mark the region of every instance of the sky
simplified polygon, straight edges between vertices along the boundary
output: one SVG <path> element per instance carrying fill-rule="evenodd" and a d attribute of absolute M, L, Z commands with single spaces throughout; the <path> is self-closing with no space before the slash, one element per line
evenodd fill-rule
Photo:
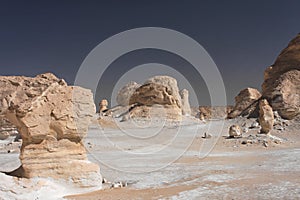
<path fill-rule="evenodd" d="M 287 46 L 288 42 L 300 32 L 300 0 L 257 0 L 247 1 L 235 0 L 221 1 L 211 0 L 207 1 L 195 0 L 180 1 L 172 0 L 129 0 L 69 1 L 65 0 L 39 1 L 9 1 L 1 0 L 0 5 L 0 59 L 1 75 L 15 75 L 34 76 L 41 73 L 51 72 L 73 85 L 79 68 L 87 56 L 95 47 L 108 38 L 123 31 L 143 27 L 161 27 L 178 31 L 192 38 L 203 46 L 216 64 L 222 76 L 226 90 L 228 104 L 234 104 L 234 98 L 242 88 L 253 87 L 260 90 L 263 79 L 263 73 L 266 67 L 272 65 L 281 50 Z M 189 63 L 175 55 L 169 52 L 147 49 L 149 50 L 140 50 L 121 56 L 110 65 L 101 78 L 95 95 L 96 101 L 106 98 L 115 104 L 114 98 L 119 88 L 131 79 L 138 82 L 143 83 L 148 76 L 163 74 L 177 76 L 180 89 L 186 88 L 195 90 L 190 92 L 191 96 L 197 96 L 197 101 L 192 100 L 191 105 L 210 105 L 210 99 L 207 87 L 201 76 L 195 76 L 192 70 L 187 70 Z M 172 68 L 154 66 L 144 65 L 148 63 L 161 63 Z M 126 73 L 133 72 L 135 68 L 137 73 L 133 73 L 124 80 Z M 144 67 L 144 71 L 139 68 L 140 64 Z M 184 76 L 185 80 L 179 78 Z"/>

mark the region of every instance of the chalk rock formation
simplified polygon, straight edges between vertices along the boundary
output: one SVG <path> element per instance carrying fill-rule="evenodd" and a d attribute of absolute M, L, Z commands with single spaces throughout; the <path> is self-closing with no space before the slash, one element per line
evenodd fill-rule
<path fill-rule="evenodd" d="M 184 89 L 180 91 L 181 100 L 182 106 L 182 114 L 188 116 L 192 115 L 191 114 L 191 110 L 189 102 L 189 94 L 188 90 Z"/>
<path fill-rule="evenodd" d="M 150 106 L 157 104 L 162 105 L 174 105 L 178 107 L 179 108 L 181 108 L 181 97 L 180 97 L 176 79 L 173 78 L 168 76 L 156 76 L 147 80 L 143 85 L 136 89 L 136 90 L 131 97 L 130 100 L 129 104 L 132 104 L 137 103 L 141 105 L 145 105 Z"/>
<path fill-rule="evenodd" d="M 236 125 L 232 125 L 231 127 L 230 125 L 229 132 L 229 137 L 237 137 L 242 135 L 242 132 L 240 126 Z"/>
<path fill-rule="evenodd" d="M 141 85 L 135 82 L 132 81 L 130 82 L 123 87 L 122 87 L 118 93 L 116 100 L 119 105 L 124 106 L 128 106 L 129 104 L 130 99 L 132 95 L 136 90 L 136 89 L 140 87 Z"/>
<path fill-rule="evenodd" d="M 88 161 L 85 149 L 82 142 L 83 137 L 87 134 L 88 127 L 95 113 L 95 107 L 92 94 L 89 90 L 73 86 L 67 86 L 64 80 L 59 79 L 52 74 L 48 73 L 39 75 L 34 78 L 15 76 L 8 77 L 0 76 L 0 109 L 0 114 L 4 114 L 8 120 L 16 126 L 21 135 L 23 140 L 21 149 L 20 158 L 22 165 L 20 169 L 14 172 L 20 176 L 29 178 L 34 177 L 51 177 L 55 179 L 64 179 L 83 187 L 101 187 L 101 177 L 99 167 L 95 164 Z"/>
<path fill-rule="evenodd" d="M 261 133 L 268 133 L 273 129 L 274 121 L 274 116 L 272 108 L 269 104 L 267 100 L 265 99 L 261 99 L 259 103 L 259 122 L 261 126 Z"/>
<path fill-rule="evenodd" d="M 273 109 L 274 110 L 278 111 L 281 117 L 288 119 L 292 119 L 297 116 L 300 112 L 300 34 L 298 34 L 279 55 L 274 64 L 266 69 L 264 75 L 264 82 L 262 86 L 263 96 L 268 99 Z"/>
<path fill-rule="evenodd" d="M 261 97 L 261 93 L 256 89 L 252 88 L 247 88 L 243 90 L 235 97 L 235 105 L 232 112 L 230 114 L 229 112 L 228 118 L 234 118 L 241 115 L 244 116 L 254 115 L 258 115 L 258 113 L 254 113 L 258 110 L 256 110 L 258 101 Z"/>
<path fill-rule="evenodd" d="M 107 109 L 108 103 L 109 102 L 105 99 L 104 99 L 100 101 L 99 106 L 99 113 L 100 113 L 107 110 L 108 108 Z"/>

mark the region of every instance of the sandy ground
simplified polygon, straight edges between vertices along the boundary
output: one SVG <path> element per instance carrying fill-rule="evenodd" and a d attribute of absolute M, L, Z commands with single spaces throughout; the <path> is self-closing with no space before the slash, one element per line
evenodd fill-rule
<path fill-rule="evenodd" d="M 86 141 L 90 159 L 101 166 L 102 175 L 109 181 L 114 182 L 120 181 L 129 183 L 127 187 L 121 188 L 109 188 L 110 184 L 105 184 L 103 190 L 85 194 L 65 197 L 74 200 L 85 199 L 97 200 L 122 199 L 300 199 L 300 132 L 298 128 L 292 125 L 281 131 L 273 130 L 272 134 L 280 139 L 280 143 L 270 142 L 266 145 L 262 142 L 243 144 L 241 142 L 247 140 L 249 135 L 256 136 L 259 130 L 255 128 L 251 130 L 241 138 L 235 139 L 227 139 L 229 125 L 244 122 L 238 120 L 224 121 L 213 121 L 205 124 L 192 122 L 180 125 L 164 125 L 164 127 L 150 128 L 146 126 L 133 129 L 116 130 L 105 127 L 102 131 L 92 128 Z M 207 139 L 201 138 L 205 132 L 213 137 Z"/>
<path fill-rule="evenodd" d="M 152 119 L 152 121 L 137 121 L 122 123 L 103 122 L 101 127 L 96 126 L 90 127 L 89 133 L 85 143 L 90 161 L 98 163 L 101 167 L 101 174 L 107 179 L 109 183 L 104 184 L 102 190 L 78 195 L 68 196 L 64 198 L 77 200 L 84 199 L 98 200 L 133 199 L 242 199 L 300 199 L 300 126 L 299 121 L 292 123 L 282 131 L 272 130 L 272 140 L 268 140 L 267 136 L 258 134 L 259 128 L 250 129 L 243 137 L 231 139 L 227 137 L 229 126 L 233 124 L 250 124 L 254 121 L 242 119 L 212 121 L 205 123 L 195 120 L 187 119 L 182 123 L 167 123 L 158 119 Z M 34 181 L 22 180 L 12 180 L 7 176 L 0 174 L 3 180 L 0 180 L 0 199 L 59 199 L 65 194 L 74 194 L 74 190 L 65 191 L 62 185 L 46 180 L 36 180 L 37 186 Z M 18 157 L 19 153 L 20 142 L 14 142 L 14 138 L 12 137 L 0 142 L 0 171 L 7 172 L 17 168 L 20 164 Z M 118 188 L 111 188 L 112 183 L 119 182 L 127 183 L 128 187 Z M 212 136 L 209 138 L 203 138 L 204 133 Z M 241 144 L 249 140 L 253 142 Z M 54 198 L 53 190 L 57 194 Z M 14 185 L 18 182 L 18 187 Z"/>

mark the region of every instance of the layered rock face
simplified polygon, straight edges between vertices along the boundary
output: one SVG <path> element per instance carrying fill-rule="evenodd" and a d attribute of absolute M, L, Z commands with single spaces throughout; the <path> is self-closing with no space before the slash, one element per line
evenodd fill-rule
<path fill-rule="evenodd" d="M 288 119 L 292 119 L 297 116 L 300 112 L 300 48 L 300 33 L 288 45 L 280 54 L 273 65 L 269 67 L 265 70 L 264 78 L 264 82 L 262 86 L 263 95 L 270 103 L 273 109 L 274 110 L 278 111 L 281 117 Z"/>
<path fill-rule="evenodd" d="M 179 108 L 181 108 L 181 97 L 180 97 L 176 79 L 166 76 L 156 76 L 149 79 L 141 86 L 135 90 L 130 99 L 129 104 L 135 104 L 135 103 L 143 105 L 151 106 L 156 104 L 163 105 L 174 105 L 178 107 Z"/>
<path fill-rule="evenodd" d="M 95 107 L 92 94 L 89 90 L 73 86 L 68 86 L 64 81 L 59 79 L 52 74 L 41 74 L 34 78 L 12 76 L 10 77 L 0 77 L 0 83 L 1 91 L 0 95 L 1 113 L 5 115 L 7 119 L 17 127 L 23 139 L 20 156 L 22 166 L 19 171 L 21 176 L 29 178 L 34 177 L 51 177 L 57 179 L 65 179 L 83 187 L 97 187 L 101 186 L 101 177 L 99 167 L 87 160 L 86 150 L 83 145 L 82 140 L 87 133 L 88 127 L 95 113 Z"/>
<path fill-rule="evenodd" d="M 244 116 L 255 115 L 257 114 L 255 112 L 257 107 L 258 101 L 261 97 L 261 93 L 256 89 L 252 88 L 247 88 L 243 90 L 235 97 L 235 105 L 231 113 L 229 113 L 228 117 L 230 118 L 234 118 L 240 115 Z"/>
<path fill-rule="evenodd" d="M 259 122 L 261 126 L 261 133 L 268 133 L 273 129 L 274 121 L 274 116 L 272 108 L 269 104 L 267 100 L 265 99 L 261 99 L 259 103 Z"/>
<path fill-rule="evenodd" d="M 182 104 L 182 114 L 188 116 L 192 115 L 191 114 L 191 110 L 189 102 L 189 94 L 188 90 L 184 89 L 180 91 L 181 100 Z"/>
<path fill-rule="evenodd" d="M 122 107 L 115 107 L 118 109 L 112 109 L 107 112 L 114 116 L 125 116 L 123 121 L 126 121 L 131 118 L 143 118 L 160 117 L 173 120 L 181 120 L 182 114 L 183 112 L 187 114 L 191 112 L 190 111 L 188 100 L 188 91 L 184 90 L 183 99 L 180 95 L 176 79 L 168 76 L 155 76 L 145 81 L 143 85 L 133 82 L 131 82 L 124 86 L 118 93 L 117 98 L 117 102 Z M 125 112 L 121 113 L 119 111 L 125 109 L 123 108 L 127 108 Z M 185 105 L 183 111 L 183 104 Z"/>
<path fill-rule="evenodd" d="M 130 82 L 123 87 L 122 87 L 118 93 L 117 98 L 116 100 L 119 105 L 124 106 L 128 106 L 129 104 L 130 99 L 133 94 L 136 90 L 136 89 L 140 87 L 141 85 L 137 83 L 132 81 L 133 82 Z"/>

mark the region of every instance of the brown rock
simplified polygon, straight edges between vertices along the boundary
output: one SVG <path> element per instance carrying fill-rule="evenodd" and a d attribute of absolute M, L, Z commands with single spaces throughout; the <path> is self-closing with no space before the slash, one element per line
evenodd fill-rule
<path fill-rule="evenodd" d="M 242 135 L 242 132 L 240 126 L 236 125 L 232 125 L 231 127 L 230 125 L 229 132 L 229 137 L 238 137 Z"/>
<path fill-rule="evenodd" d="M 7 131 L 4 131 L 0 132 L 0 140 L 6 140 L 10 135 Z"/>
<path fill-rule="evenodd" d="M 300 112 L 300 54 L 300 34 L 298 34 L 288 45 L 280 54 L 273 65 L 269 67 L 265 70 L 264 78 L 264 82 L 262 86 L 263 96 L 268 99 L 273 109 L 278 111 L 281 117 L 288 119 L 292 119 L 297 116 Z"/>
<path fill-rule="evenodd" d="M 190 116 L 191 114 L 191 110 L 189 102 L 189 94 L 188 90 L 184 89 L 180 91 L 181 100 L 182 104 L 182 114 L 185 115 Z"/>
<path fill-rule="evenodd" d="M 261 126 L 261 133 L 268 133 L 273 129 L 274 121 L 274 116 L 272 108 L 269 104 L 267 100 L 265 99 L 261 99 L 259 103 L 259 122 Z"/>
<path fill-rule="evenodd" d="M 122 87 L 118 93 L 116 100 L 119 105 L 124 106 L 128 106 L 129 104 L 130 99 L 132 95 L 136 90 L 136 89 L 140 87 L 141 85 L 135 82 L 132 81 L 130 82 L 126 85 L 123 87 Z"/>
<path fill-rule="evenodd" d="M 235 105 L 231 113 L 229 113 L 228 118 L 234 118 L 241 115 L 244 116 L 254 115 L 254 116 L 259 114 L 254 112 L 258 111 L 256 109 L 258 100 L 261 98 L 261 94 L 257 89 L 251 88 L 247 88 L 243 90 L 235 97 Z"/>
<path fill-rule="evenodd" d="M 88 127 L 95 113 L 95 106 L 93 102 L 93 97 L 91 91 L 79 87 L 69 86 L 64 81 L 59 79 L 51 73 L 39 75 L 34 78 L 13 76 L 9 77 L 1 76 L 0 81 L 1 90 L 0 95 L 1 113 L 5 115 L 7 119 L 17 127 L 22 137 L 23 141 L 21 149 L 20 158 L 22 165 L 21 176 L 29 178 L 34 177 L 49 177 L 61 179 L 70 180 L 74 183 L 84 187 L 99 187 L 101 184 L 101 177 L 99 168 L 96 164 L 90 163 L 87 159 L 86 152 L 82 142 L 83 137 L 87 134 Z"/>
<path fill-rule="evenodd" d="M 181 108 L 181 97 L 180 97 L 176 79 L 166 76 L 156 76 L 147 80 L 144 85 L 143 85 L 137 89 L 136 90 L 131 97 L 130 100 L 129 104 L 134 104 L 136 103 L 141 105 L 145 105 L 149 106 L 157 104 L 162 105 L 174 105 L 178 107 L 179 108 Z"/>

